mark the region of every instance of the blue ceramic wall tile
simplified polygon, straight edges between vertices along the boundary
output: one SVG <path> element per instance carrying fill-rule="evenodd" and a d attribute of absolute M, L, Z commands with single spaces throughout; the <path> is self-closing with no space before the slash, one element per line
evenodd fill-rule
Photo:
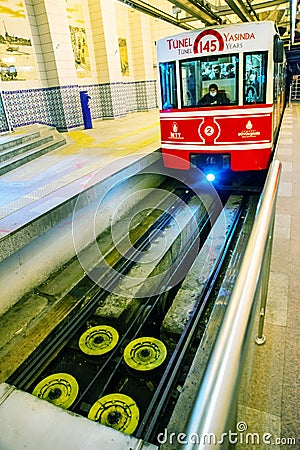
<path fill-rule="evenodd" d="M 76 85 L 36 89 L 9 91 L 3 91 L 3 98 L 12 128 L 16 128 L 22 126 L 34 123 L 40 123 L 55 127 L 60 131 L 66 131 L 71 128 L 82 126 L 83 122 L 80 99 L 80 91 L 85 89 L 90 97 L 90 107 L 92 119 L 101 119 L 119 117 L 131 112 L 142 111 L 157 108 L 157 90 L 155 81 L 147 81 L 145 82 L 129 82 L 111 83 L 81 86 Z M 3 131 L 7 129 L 7 124 L 3 108 L 2 109 L 0 104 L 0 130 Z"/>

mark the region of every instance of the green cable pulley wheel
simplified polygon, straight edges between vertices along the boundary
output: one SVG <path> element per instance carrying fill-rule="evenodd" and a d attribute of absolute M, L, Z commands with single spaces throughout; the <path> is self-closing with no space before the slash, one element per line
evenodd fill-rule
<path fill-rule="evenodd" d="M 135 430 L 138 424 L 139 418 L 139 410 L 134 400 L 129 396 L 119 393 L 114 393 L 105 396 L 96 401 L 88 413 L 88 418 L 127 434 L 132 434 Z"/>
<path fill-rule="evenodd" d="M 32 393 L 39 398 L 47 401 L 53 403 L 53 404 L 62 408 L 67 409 L 73 404 L 78 394 L 79 389 L 78 384 L 76 380 L 72 375 L 65 373 L 57 373 L 47 377 L 40 381 L 34 389 Z"/>
<path fill-rule="evenodd" d="M 79 340 L 79 347 L 85 354 L 93 356 L 100 356 L 112 350 L 116 345 L 119 339 L 119 335 L 116 329 L 110 326 L 102 325 L 90 328 L 84 332 L 81 336 Z"/>
<path fill-rule="evenodd" d="M 163 342 L 155 338 L 151 337 L 141 337 L 130 342 L 126 347 L 124 351 L 124 359 L 127 365 L 131 368 L 140 371 L 147 371 L 155 369 L 159 367 L 165 360 L 167 355 L 167 351 L 166 347 Z"/>

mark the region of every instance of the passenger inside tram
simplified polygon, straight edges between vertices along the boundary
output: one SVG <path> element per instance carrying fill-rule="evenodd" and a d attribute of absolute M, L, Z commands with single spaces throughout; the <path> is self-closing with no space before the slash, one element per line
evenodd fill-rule
<path fill-rule="evenodd" d="M 226 105 L 230 103 L 230 100 L 229 100 L 224 92 L 220 92 L 218 88 L 217 84 L 213 83 L 209 85 L 209 92 L 204 95 L 198 102 L 198 106 L 209 106 L 222 105 Z"/>
<path fill-rule="evenodd" d="M 257 97 L 256 88 L 251 85 L 247 87 L 245 99 L 246 101 L 246 103 L 256 103 Z"/>

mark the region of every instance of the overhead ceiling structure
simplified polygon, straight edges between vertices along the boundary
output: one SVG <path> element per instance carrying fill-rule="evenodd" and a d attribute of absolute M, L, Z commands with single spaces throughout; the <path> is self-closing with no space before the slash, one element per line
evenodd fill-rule
<path fill-rule="evenodd" d="M 267 20 L 271 20 L 275 22 L 286 45 L 290 47 L 295 44 L 294 40 L 295 36 L 295 28 L 297 20 L 298 8 L 300 8 L 300 0 L 203 0 L 150 0 L 146 1 L 138 0 L 118 0 L 123 3 L 139 11 L 181 27 L 183 29 L 188 30 L 223 24 L 228 24 L 242 22 L 251 22 Z"/>

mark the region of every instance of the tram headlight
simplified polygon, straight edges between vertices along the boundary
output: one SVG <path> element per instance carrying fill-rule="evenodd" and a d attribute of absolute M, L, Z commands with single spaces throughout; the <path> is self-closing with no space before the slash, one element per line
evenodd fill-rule
<path fill-rule="evenodd" d="M 206 174 L 206 179 L 210 182 L 211 182 L 215 181 L 215 177 L 216 178 L 214 174 L 213 173 L 210 173 Z"/>

